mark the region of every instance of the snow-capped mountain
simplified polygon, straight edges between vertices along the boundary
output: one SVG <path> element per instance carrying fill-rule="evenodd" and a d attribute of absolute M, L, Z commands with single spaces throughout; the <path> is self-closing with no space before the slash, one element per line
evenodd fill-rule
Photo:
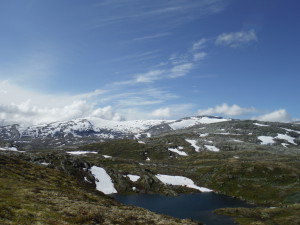
<path fill-rule="evenodd" d="M 196 116 L 183 118 L 179 120 L 145 120 L 123 121 L 111 121 L 93 117 L 71 120 L 72 121 L 50 123 L 26 127 L 21 125 L 13 125 L 0 127 L 0 146 L 12 147 L 16 146 L 23 150 L 31 149 L 60 148 L 96 143 L 113 139 L 138 139 L 141 144 L 145 138 L 150 137 L 169 135 L 185 135 L 188 142 L 198 148 L 195 144 L 196 142 L 201 143 L 203 148 L 212 148 L 212 143 L 221 146 L 224 140 L 239 143 L 245 143 L 280 146 L 285 148 L 288 147 L 298 146 L 300 139 L 300 128 L 298 124 L 294 123 L 287 123 L 263 122 L 251 120 L 238 120 L 207 116 Z M 206 140 L 208 136 L 213 137 L 212 140 Z"/>
<path fill-rule="evenodd" d="M 96 137 L 104 139 L 109 139 L 131 137 L 144 135 L 148 136 L 159 133 L 191 127 L 198 124 L 204 124 L 228 121 L 230 119 L 225 119 L 218 117 L 199 116 L 195 117 L 189 117 L 174 121 L 175 120 L 144 120 L 122 121 L 113 121 L 92 117 L 79 119 L 63 122 L 57 122 L 26 127 L 22 125 L 13 125 L 0 127 L 0 139 L 7 139 L 16 140 L 18 139 L 23 140 L 39 138 L 45 139 L 46 138 L 67 138 Z"/>

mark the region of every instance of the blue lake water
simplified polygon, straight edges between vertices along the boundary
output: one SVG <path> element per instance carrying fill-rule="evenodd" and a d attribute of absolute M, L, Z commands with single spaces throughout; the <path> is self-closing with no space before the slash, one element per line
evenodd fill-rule
<path fill-rule="evenodd" d="M 232 218 L 212 213 L 212 211 L 219 208 L 234 207 L 246 207 L 248 208 L 253 206 L 242 201 L 238 199 L 227 196 L 209 192 L 210 193 L 189 194 L 185 194 L 174 197 L 169 196 L 157 195 L 143 194 L 125 195 L 121 195 L 117 194 L 112 196 L 118 201 L 124 204 L 137 206 L 142 207 L 157 213 L 168 215 L 179 218 L 190 218 L 201 222 L 207 225 L 234 225 Z"/>

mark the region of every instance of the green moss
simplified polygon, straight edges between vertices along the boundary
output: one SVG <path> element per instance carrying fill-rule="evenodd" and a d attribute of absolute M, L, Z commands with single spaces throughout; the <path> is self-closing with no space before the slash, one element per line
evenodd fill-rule
<path fill-rule="evenodd" d="M 196 224 L 190 221 L 184 221 L 156 214 L 139 208 L 123 206 L 112 199 L 93 189 L 86 185 L 83 181 L 79 181 L 76 177 L 67 175 L 57 170 L 44 167 L 23 161 L 12 157 L 8 157 L 0 154 L 0 224 L 6 225 L 33 224 L 100 224 L 104 223 L 109 224 L 113 224 L 120 220 L 120 224 L 129 224 L 125 221 L 130 221 L 134 224 L 149 224 L 148 222 L 155 219 L 155 224 L 162 220 L 166 224 Z"/>
<path fill-rule="evenodd" d="M 294 225 L 299 224 L 300 220 L 300 213 L 299 215 L 300 205 L 296 204 L 288 207 L 282 208 L 231 208 L 221 209 L 215 210 L 215 213 L 234 217 L 237 222 L 242 225 L 255 224 L 264 224 L 268 225 L 279 224 L 289 224 Z"/>

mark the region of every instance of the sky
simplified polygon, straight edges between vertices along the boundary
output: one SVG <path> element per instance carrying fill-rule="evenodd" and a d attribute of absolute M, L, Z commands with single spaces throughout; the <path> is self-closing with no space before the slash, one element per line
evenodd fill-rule
<path fill-rule="evenodd" d="M 296 0 L 162 0 L 21 0 L 0 0 L 0 125 L 16 123 L 35 124 L 69 120 L 91 116 L 111 120 L 160 119 L 177 119 L 188 116 L 211 115 L 229 118 L 287 122 L 300 120 L 299 87 L 300 71 L 300 33 L 299 18 L 300 2 Z"/>

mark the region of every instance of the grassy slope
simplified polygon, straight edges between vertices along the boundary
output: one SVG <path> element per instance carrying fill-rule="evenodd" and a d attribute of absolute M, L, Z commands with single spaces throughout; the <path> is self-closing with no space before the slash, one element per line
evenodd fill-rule
<path fill-rule="evenodd" d="M 64 174 L 53 169 L 50 169 L 29 163 L 15 158 L 0 155 L 0 224 L 52 224 L 50 225 L 59 224 L 194 224 L 193 222 L 176 219 L 156 214 L 143 209 L 129 206 L 124 206 L 96 191 L 86 184 L 79 182 L 73 177 Z"/>
<path fill-rule="evenodd" d="M 299 221 L 300 185 L 300 168 L 299 155 L 285 152 L 279 152 L 273 153 L 267 150 L 267 147 L 259 147 L 253 150 L 242 151 L 236 150 L 217 152 L 202 152 L 194 154 L 189 152 L 190 156 L 176 158 L 167 156 L 167 149 L 170 141 L 170 137 L 160 137 L 159 140 L 151 140 L 151 143 L 146 146 L 137 143 L 138 148 L 133 147 L 133 141 L 125 141 L 91 145 L 85 148 L 97 150 L 102 154 L 104 149 L 106 154 L 117 157 L 113 160 L 100 159 L 85 157 L 95 163 L 100 162 L 109 168 L 131 173 L 136 174 L 143 169 L 149 170 L 155 174 L 160 173 L 186 176 L 194 180 L 198 185 L 208 187 L 216 191 L 232 196 L 234 196 L 265 207 L 266 208 L 244 209 L 237 210 L 229 209 L 217 210 L 218 213 L 234 216 L 242 224 L 250 224 L 256 221 L 259 224 L 297 224 L 297 222 L 290 223 L 290 221 Z M 142 160 L 140 153 L 147 149 L 151 162 L 143 162 L 143 167 L 134 162 Z M 122 151 L 120 158 L 112 151 L 108 150 L 113 147 Z M 161 157 L 152 157 L 160 154 L 156 149 L 165 149 Z M 177 145 L 183 146 L 189 150 L 185 144 L 181 142 Z M 268 207 L 273 206 L 280 207 L 273 210 Z M 176 137 L 173 137 L 172 143 L 176 142 Z M 182 137 L 177 137 L 177 140 L 181 141 Z"/>

